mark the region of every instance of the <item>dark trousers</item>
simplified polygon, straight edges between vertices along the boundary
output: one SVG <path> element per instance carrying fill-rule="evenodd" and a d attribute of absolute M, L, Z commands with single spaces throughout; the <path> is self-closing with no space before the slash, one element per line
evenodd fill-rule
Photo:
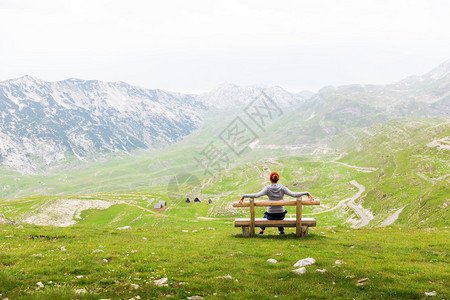
<path fill-rule="evenodd" d="M 265 212 L 264 217 L 265 219 L 272 220 L 284 220 L 286 212 L 286 211 L 283 213 L 271 213 Z M 280 231 L 284 231 L 284 227 L 278 227 L 279 232 Z M 261 227 L 262 230 L 265 230 L 265 227 Z"/>

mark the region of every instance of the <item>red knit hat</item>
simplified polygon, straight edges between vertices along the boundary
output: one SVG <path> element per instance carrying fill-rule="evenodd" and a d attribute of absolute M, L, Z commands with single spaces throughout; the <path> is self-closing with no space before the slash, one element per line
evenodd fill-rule
<path fill-rule="evenodd" d="M 272 172 L 269 177 L 270 181 L 273 183 L 277 183 L 279 179 L 279 174 L 276 172 Z"/>

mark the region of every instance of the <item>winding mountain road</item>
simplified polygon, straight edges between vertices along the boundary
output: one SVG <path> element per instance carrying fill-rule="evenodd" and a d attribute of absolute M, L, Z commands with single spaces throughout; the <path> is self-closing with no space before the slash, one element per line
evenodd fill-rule
<path fill-rule="evenodd" d="M 347 204 L 348 206 L 354 210 L 356 214 L 358 214 L 362 221 L 358 224 L 351 227 L 355 228 L 360 228 L 367 225 L 370 221 L 369 217 L 365 214 L 363 210 L 362 210 L 356 205 L 355 200 L 359 198 L 365 190 L 365 187 L 354 180 L 353 179 L 350 183 L 356 187 L 358 188 L 358 193 L 351 197 Z"/>
<path fill-rule="evenodd" d="M 347 205 L 354 210 L 357 215 L 361 218 L 361 222 L 357 225 L 351 226 L 354 228 L 360 228 L 367 225 L 370 221 L 370 218 L 356 205 L 355 200 L 359 198 L 365 191 L 365 187 L 357 182 L 356 180 L 353 180 L 349 182 L 351 184 L 358 188 L 358 192 L 354 195 L 352 197 L 341 200 L 337 205 L 329 209 L 322 211 L 314 213 L 306 214 L 304 215 L 316 215 L 335 210 L 345 204 Z"/>

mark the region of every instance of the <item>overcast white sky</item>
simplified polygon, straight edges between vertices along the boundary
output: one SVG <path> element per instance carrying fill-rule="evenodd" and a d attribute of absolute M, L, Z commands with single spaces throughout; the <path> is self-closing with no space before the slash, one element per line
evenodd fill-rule
<path fill-rule="evenodd" d="M 122 1 L 100 0 L 0 0 L 0 81 L 29 74 L 48 81 L 63 80 L 71 77 L 109 81 L 123 81 L 148 88 L 192 92 L 209 90 L 224 82 L 246 85 L 253 84 L 278 85 L 293 92 L 305 89 L 315 90 L 326 85 L 338 85 L 354 83 L 369 83 L 382 84 L 397 81 L 406 76 L 422 74 L 450 58 L 450 1 L 381 0 L 373 1 L 356 0 L 352 1 L 319 0 L 297 1 L 242 1 L 185 0 L 146 1 L 130 0 Z"/>

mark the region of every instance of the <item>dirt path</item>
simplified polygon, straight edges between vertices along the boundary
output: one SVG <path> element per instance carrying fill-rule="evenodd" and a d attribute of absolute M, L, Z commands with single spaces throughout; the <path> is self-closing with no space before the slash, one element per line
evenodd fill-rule
<path fill-rule="evenodd" d="M 359 184 L 354 180 L 350 182 L 350 183 L 355 186 L 359 189 L 357 193 L 353 196 L 352 197 L 341 200 L 337 205 L 329 209 L 322 211 L 314 213 L 304 214 L 307 215 L 315 215 L 324 213 L 329 212 L 335 210 L 340 207 L 349 202 L 349 201 L 353 201 L 360 197 L 363 192 L 365 191 L 365 187 L 364 186 Z"/>
<path fill-rule="evenodd" d="M 400 214 L 405 207 L 402 207 L 391 215 L 384 221 L 383 222 L 380 226 L 381 227 L 388 226 L 395 222 L 398 218 Z"/>
<path fill-rule="evenodd" d="M 360 228 L 367 225 L 370 221 L 369 217 L 364 213 L 364 211 L 359 208 L 354 201 L 360 197 L 365 190 L 365 187 L 354 180 L 353 179 L 350 183 L 355 186 L 360 190 L 358 192 L 355 196 L 351 197 L 347 204 L 350 207 L 354 210 L 356 214 L 358 214 L 361 219 L 361 222 L 357 225 L 351 226 L 354 228 Z"/>
<path fill-rule="evenodd" d="M 437 178 L 430 178 L 418 172 L 417 171 L 416 175 L 421 178 L 433 184 L 435 184 L 435 183 L 445 179 L 450 176 L 450 174 L 448 174 L 441 176 Z"/>
<path fill-rule="evenodd" d="M 211 220 L 235 220 L 235 218 L 217 218 L 213 217 L 215 218 L 211 217 L 197 217 L 198 220 L 206 221 Z"/>
<path fill-rule="evenodd" d="M 5 206 L 19 204 L 26 203 L 34 201 L 37 201 L 35 200 L 26 200 L 24 201 L 14 202 L 10 203 L 12 202 L 5 203 L 1 203 L 0 206 Z"/>
<path fill-rule="evenodd" d="M 119 200 L 117 199 L 113 200 L 105 198 L 99 197 L 96 198 L 99 199 L 106 201 L 113 201 L 117 203 L 129 205 L 127 206 L 133 206 L 139 208 L 143 210 L 151 213 L 154 215 L 159 216 L 168 217 L 168 215 L 162 214 L 157 213 L 151 210 L 141 206 L 134 204 L 132 204 L 123 200 Z"/>
<path fill-rule="evenodd" d="M 304 214 L 305 215 L 316 215 L 335 210 L 340 207 L 346 204 L 355 211 L 356 215 L 357 213 L 361 219 L 361 222 L 357 225 L 353 227 L 355 228 L 359 228 L 365 226 L 370 222 L 370 218 L 364 213 L 364 211 L 359 208 L 354 201 L 360 197 L 365 191 L 365 187 L 354 180 L 353 179 L 350 183 L 353 185 L 358 188 L 358 192 L 354 195 L 352 197 L 341 200 L 337 205 L 332 208 L 322 211 L 314 213 Z"/>
<path fill-rule="evenodd" d="M 346 163 L 336 161 L 343 157 L 346 153 L 344 153 L 346 152 L 342 153 L 336 158 L 330 161 L 333 163 L 335 163 L 343 165 L 347 167 L 353 168 L 361 172 L 369 173 L 374 171 L 378 170 L 378 168 L 366 167 L 362 167 L 350 165 Z"/>

